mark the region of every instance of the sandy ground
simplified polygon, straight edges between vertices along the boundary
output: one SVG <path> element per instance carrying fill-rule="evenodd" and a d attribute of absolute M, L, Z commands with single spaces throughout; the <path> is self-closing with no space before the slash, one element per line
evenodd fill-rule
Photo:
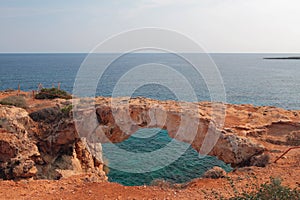
<path fill-rule="evenodd" d="M 242 168 L 228 174 L 228 178 L 214 179 L 197 179 L 181 187 L 178 186 L 174 188 L 165 186 L 123 186 L 119 184 L 106 182 L 101 183 L 91 182 L 87 176 L 78 176 L 56 181 L 42 180 L 3 181 L 0 181 L 0 199 L 216 199 L 222 196 L 229 197 L 234 195 L 234 190 L 243 191 L 251 191 L 261 184 L 269 180 L 269 177 L 279 177 L 283 180 L 283 184 L 292 187 L 290 188 L 300 187 L 300 149 L 290 152 L 276 163 L 270 163 L 266 168 L 252 167 Z M 270 153 L 271 157 L 271 162 L 275 160 L 281 153 Z M 278 150 L 282 150 L 287 147 L 273 145 L 269 147 Z"/>

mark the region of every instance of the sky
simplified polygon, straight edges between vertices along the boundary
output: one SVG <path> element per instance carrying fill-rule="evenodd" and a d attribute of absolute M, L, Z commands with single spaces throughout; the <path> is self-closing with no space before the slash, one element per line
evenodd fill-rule
<path fill-rule="evenodd" d="M 113 35 L 132 29 L 147 27 L 154 27 L 170 29 L 181 33 L 191 38 L 199 44 L 209 52 L 229 53 L 234 52 L 240 53 L 251 52 L 263 52 L 300 53 L 300 28 L 299 24 L 300 16 L 300 0 L 294 0 L 105 0 L 42 0 L 0 0 L 0 52 L 6 53 L 11 52 L 89 52 L 98 44 Z"/>

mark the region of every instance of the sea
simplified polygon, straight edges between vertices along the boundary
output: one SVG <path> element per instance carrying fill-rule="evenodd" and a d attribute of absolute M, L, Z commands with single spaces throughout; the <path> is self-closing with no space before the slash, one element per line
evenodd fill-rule
<path fill-rule="evenodd" d="M 84 53 L 60 53 L 18 54 L 2 53 L 0 57 L 0 90 L 17 89 L 19 84 L 23 91 L 37 90 L 40 83 L 45 87 L 56 87 L 59 82 L 61 88 L 71 93 L 82 94 L 88 96 L 130 96 L 135 97 L 139 96 L 162 100 L 193 101 L 210 101 L 219 100 L 211 95 L 215 85 L 210 85 L 209 82 L 221 84 L 221 94 L 221 101 L 234 104 L 252 104 L 258 106 L 275 106 L 290 110 L 300 110 L 300 60 L 271 60 L 263 58 L 282 57 L 296 57 L 300 54 L 250 54 L 234 53 L 226 54 L 218 53 L 205 55 L 211 61 L 203 61 L 204 69 L 214 68 L 217 73 L 210 77 L 206 77 L 204 73 L 197 71 L 193 65 L 185 59 L 175 54 L 159 53 L 135 53 L 123 55 L 109 63 L 103 62 L 115 57 L 115 54 L 100 54 L 94 57 Z M 154 135 L 152 129 L 142 129 L 126 140 L 118 144 L 103 144 L 103 152 L 107 162 L 108 176 L 110 181 L 126 185 L 151 185 L 157 180 L 163 180 L 173 183 L 183 183 L 202 176 L 205 171 L 217 165 L 230 172 L 231 167 L 214 157 L 206 156 L 199 156 L 196 151 L 185 143 L 176 141 L 177 146 L 174 151 L 180 147 L 186 147 L 179 158 L 170 164 L 153 171 L 134 173 L 122 170 L 122 162 L 125 168 L 141 165 L 147 161 L 137 159 L 128 161 L 119 162 L 120 168 L 113 168 L 108 164 L 118 161 L 112 150 L 112 145 L 116 145 L 120 148 L 132 152 L 147 152 L 161 148 L 172 141 L 165 130 L 156 130 Z M 76 91 L 83 79 L 84 84 L 80 92 Z M 139 137 L 140 134 L 148 134 L 152 137 Z M 190 54 L 186 57 L 201 56 L 197 54 Z"/>

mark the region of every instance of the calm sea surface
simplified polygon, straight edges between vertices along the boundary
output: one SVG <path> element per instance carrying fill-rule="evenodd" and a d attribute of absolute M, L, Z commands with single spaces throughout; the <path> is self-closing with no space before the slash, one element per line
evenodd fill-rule
<path fill-rule="evenodd" d="M 228 103 L 264 105 L 276 106 L 288 109 L 300 109 L 300 60 L 264 60 L 263 57 L 297 56 L 292 54 L 211 54 L 212 59 L 216 64 L 221 74 L 226 92 L 226 98 Z M 37 84 L 42 83 L 44 87 L 50 87 L 54 84 L 61 83 L 63 89 L 72 92 L 75 78 L 79 68 L 87 54 L 0 54 L 0 90 L 4 90 L 10 88 L 16 89 L 19 82 L 23 90 L 30 90 L 37 89 Z M 199 101 L 206 100 L 210 100 L 208 90 L 203 79 L 192 70 L 190 65 L 174 55 L 170 54 L 129 54 L 113 62 L 100 79 L 95 95 L 110 96 L 114 87 L 120 78 L 131 69 L 136 66 L 149 63 L 157 63 L 170 66 L 186 77 L 193 87 Z M 144 96 L 159 99 L 177 99 L 176 95 L 166 87 L 155 84 L 148 84 L 135 90 L 132 96 Z M 168 80 L 180 90 L 181 85 L 171 75 L 162 77 Z M 161 74 L 154 73 L 148 75 L 155 77 Z M 181 89 L 182 94 L 186 93 L 185 88 Z M 104 54 L 99 57 L 100 61 L 102 56 L 110 56 Z M 120 83 L 129 85 L 134 83 Z M 133 81 L 139 81 L 136 77 Z M 93 70 L 89 73 L 93 74 Z"/>
<path fill-rule="evenodd" d="M 109 169 L 109 181 L 116 182 L 126 185 L 148 185 L 153 184 L 153 181 L 158 180 L 165 180 L 172 183 L 184 183 L 192 180 L 193 179 L 201 177 L 203 173 L 214 166 L 220 166 L 228 172 L 232 170 L 230 166 L 212 156 L 200 157 L 197 151 L 196 151 L 186 143 L 175 140 L 169 137 L 167 131 L 163 130 L 160 131 L 156 129 L 141 129 L 127 140 L 117 144 L 103 144 L 104 156 L 105 160 L 108 160 L 109 164 L 117 167 Z M 114 151 L 114 145 L 123 150 L 134 153 L 135 159 L 128 159 L 128 157 Z M 150 159 L 146 156 L 143 156 L 143 153 L 154 152 L 162 149 L 163 154 L 159 155 L 159 160 L 156 156 Z M 144 170 L 150 167 L 148 166 L 154 166 L 158 170 Z M 168 150 L 165 150 L 166 146 L 171 143 L 172 142 L 172 148 Z M 169 158 L 176 160 L 168 165 L 165 161 L 171 159 Z M 143 170 L 143 173 L 135 173 L 142 170 Z M 150 135 L 152 137 L 143 137 Z M 135 168 L 139 168 L 136 171 Z"/>
<path fill-rule="evenodd" d="M 264 60 L 263 57 L 275 57 L 300 56 L 291 54 L 210 54 L 220 72 L 226 93 L 226 99 L 227 103 L 265 105 L 281 107 L 287 109 L 300 109 L 300 60 Z M 103 96 L 111 96 L 117 83 L 120 88 L 118 96 L 143 96 L 163 100 L 168 99 L 189 101 L 191 97 L 183 83 L 177 76 L 158 70 L 150 71 L 136 70 L 133 76 L 126 79 L 121 79 L 137 66 L 153 63 L 168 66 L 175 70 L 190 83 L 199 101 L 211 101 L 209 91 L 203 78 L 192 68 L 190 64 L 173 54 L 130 54 L 120 58 L 112 63 L 97 82 L 96 95 Z M 36 90 L 38 84 L 42 83 L 44 87 L 49 87 L 60 82 L 62 89 L 72 92 L 75 79 L 82 62 L 86 59 L 86 54 L 0 54 L 0 91 L 10 88 L 17 89 L 19 83 L 22 90 Z M 213 157 L 199 158 L 198 153 L 191 148 L 187 148 L 179 159 L 171 164 L 153 172 L 143 173 L 128 173 L 121 170 L 110 168 L 109 180 L 126 185 L 139 185 L 148 184 L 157 179 L 163 179 L 173 182 L 182 183 L 201 176 L 205 171 L 215 165 L 220 166 L 229 171 L 230 167 Z M 166 131 L 162 130 L 148 138 L 131 137 L 117 146 L 127 151 L 138 152 L 147 152 L 162 148 L 171 141 Z M 103 144 L 104 155 L 110 163 L 120 162 L 120 168 L 141 165 L 146 162 L 140 159 L 119 162 L 118 158 L 112 151 L 112 144 Z M 100 54 L 96 60 L 88 63 L 94 67 L 85 74 L 87 80 L 92 80 L 97 70 L 102 67 L 101 61 L 112 55 L 106 54 Z M 153 79 L 153 83 L 141 85 L 132 92 L 132 88 L 149 76 Z M 84 91 L 87 96 L 95 93 L 86 83 Z M 175 152 L 188 145 L 177 141 Z M 135 134 L 150 134 L 154 130 L 144 129 Z M 177 90 L 176 95 L 170 87 L 160 85 L 161 82 L 172 85 Z M 157 162 L 154 157 L 151 162 Z"/>

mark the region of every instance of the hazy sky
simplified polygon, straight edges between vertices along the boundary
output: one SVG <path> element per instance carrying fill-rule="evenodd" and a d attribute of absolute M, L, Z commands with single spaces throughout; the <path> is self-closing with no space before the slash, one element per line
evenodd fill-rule
<path fill-rule="evenodd" d="M 158 27 L 171 29 L 182 33 L 192 38 L 210 52 L 300 52 L 300 0 L 294 0 L 105 0 L 5 0 L 0 0 L 0 52 L 88 52 L 100 42 L 110 36 L 129 29 L 145 27 Z"/>

